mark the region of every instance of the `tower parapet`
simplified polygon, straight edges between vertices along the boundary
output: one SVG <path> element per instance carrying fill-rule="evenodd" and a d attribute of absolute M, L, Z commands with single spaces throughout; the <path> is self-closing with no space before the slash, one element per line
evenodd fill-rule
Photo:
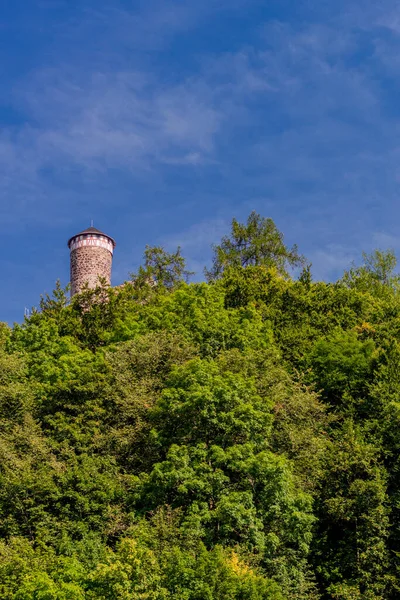
<path fill-rule="evenodd" d="M 85 230 L 71 237 L 68 241 L 68 246 L 70 250 L 70 270 L 71 296 L 79 293 L 86 284 L 91 288 L 95 288 L 99 283 L 99 278 L 104 278 L 108 284 L 111 284 L 111 274 L 113 253 L 116 243 L 114 239 L 92 226 Z"/>

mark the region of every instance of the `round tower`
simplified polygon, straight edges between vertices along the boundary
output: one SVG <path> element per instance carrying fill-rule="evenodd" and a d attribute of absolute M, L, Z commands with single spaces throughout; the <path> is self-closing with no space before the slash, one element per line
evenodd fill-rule
<path fill-rule="evenodd" d="M 70 269 L 71 297 L 81 291 L 85 284 L 88 284 L 89 288 L 95 288 L 99 283 L 99 278 L 104 278 L 109 285 L 111 282 L 111 275 L 113 252 L 116 244 L 115 240 L 92 226 L 85 230 L 71 237 L 68 241 L 68 246 L 70 250 Z"/>

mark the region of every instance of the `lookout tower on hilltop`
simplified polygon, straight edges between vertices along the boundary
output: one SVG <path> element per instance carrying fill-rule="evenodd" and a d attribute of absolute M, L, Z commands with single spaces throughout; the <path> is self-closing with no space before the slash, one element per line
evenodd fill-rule
<path fill-rule="evenodd" d="M 71 297 L 82 290 L 85 284 L 88 284 L 89 288 L 95 288 L 99 283 L 99 278 L 104 278 L 109 285 L 111 282 L 111 275 L 113 252 L 116 245 L 114 239 L 92 226 L 79 233 L 71 237 L 68 241 L 68 246 L 70 250 L 70 269 Z"/>

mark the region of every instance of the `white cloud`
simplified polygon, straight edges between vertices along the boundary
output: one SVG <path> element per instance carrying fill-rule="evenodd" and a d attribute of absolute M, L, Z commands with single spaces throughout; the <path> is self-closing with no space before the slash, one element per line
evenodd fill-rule
<path fill-rule="evenodd" d="M 22 144 L 35 146 L 37 160 L 44 166 L 65 160 L 89 168 L 98 168 L 116 165 L 131 168 L 148 159 L 161 161 L 171 153 L 176 157 L 181 151 L 183 162 L 188 162 L 188 155 L 196 156 L 195 162 L 199 162 L 201 154 L 212 150 L 214 133 L 218 130 L 222 117 L 213 106 L 206 87 L 202 88 L 195 82 L 188 81 L 181 85 L 160 90 L 155 82 L 138 72 L 92 73 L 87 77 L 73 73 L 52 70 L 40 73 L 24 88 L 20 89 L 19 103 L 25 105 L 31 120 L 35 122 L 35 127 L 26 127 L 22 132 Z M 21 139 L 13 139 L 17 148 Z"/>
<path fill-rule="evenodd" d="M 170 251 L 174 251 L 178 246 L 181 247 L 183 255 L 187 261 L 188 268 L 194 272 L 198 278 L 202 278 L 203 269 L 210 260 L 212 253 L 212 245 L 219 242 L 223 236 L 229 232 L 230 224 L 227 219 L 219 218 L 215 218 L 202 221 L 188 228 L 160 238 L 159 243 Z"/>
<path fill-rule="evenodd" d="M 386 250 L 390 249 L 399 250 L 400 248 L 400 240 L 398 236 L 393 235 L 383 232 L 375 232 L 372 237 L 375 248 Z"/>
<path fill-rule="evenodd" d="M 215 137 L 225 117 L 214 104 L 214 100 L 209 88 L 200 81 L 189 80 L 180 84 L 160 87 L 157 82 L 139 72 L 99 73 L 82 73 L 77 70 L 52 70 L 39 72 L 18 86 L 15 93 L 18 107 L 26 116 L 26 124 L 0 131 L 0 174 L 2 181 L 0 196 L 3 223 L 16 218 L 15 209 L 19 208 L 18 219 L 24 218 L 23 207 L 32 209 L 26 212 L 26 218 L 31 218 L 34 211 L 38 213 L 47 206 L 47 199 L 62 198 L 57 183 L 67 174 L 76 173 L 83 182 L 106 175 L 109 169 L 121 169 L 132 174 L 154 170 L 156 164 L 197 167 L 212 160 Z"/>
<path fill-rule="evenodd" d="M 369 215 L 357 214 L 363 202 L 374 208 L 384 195 L 388 202 L 398 194 L 398 135 L 400 122 L 396 115 L 385 115 L 382 106 L 382 89 L 376 77 L 376 63 L 357 58 L 362 46 L 358 29 L 369 27 L 369 42 L 374 45 L 373 61 L 383 61 L 382 14 L 365 3 L 365 11 L 348 10 L 329 24 L 311 23 L 296 27 L 278 23 L 266 23 L 261 37 L 239 51 L 213 56 L 203 52 L 198 73 L 161 80 L 156 72 L 146 71 L 136 63 L 114 69 L 115 57 L 107 53 L 103 70 L 72 61 L 57 68 L 39 69 L 14 88 L 14 103 L 26 117 L 26 124 L 0 132 L 0 174 L 4 182 L 0 197 L 6 219 L 16 218 L 10 207 L 34 205 L 37 214 L 54 198 L 65 201 L 57 185 L 64 173 L 73 173 L 78 182 L 99 180 L 114 169 L 136 177 L 148 173 L 149 182 L 161 167 L 195 169 L 218 168 L 220 178 L 226 180 L 224 206 L 232 212 L 228 198 L 242 206 L 252 197 L 267 197 L 273 215 L 282 218 L 284 205 L 289 209 L 288 220 L 315 218 L 320 223 L 339 220 L 344 210 L 348 213 L 347 225 L 351 218 L 363 222 Z M 211 2 L 190 6 L 183 2 L 161 3 L 152 1 L 139 15 L 114 6 L 107 11 L 91 13 L 81 26 L 95 28 L 103 24 L 104 52 L 110 52 L 111 41 L 119 37 L 121 44 L 147 39 L 148 46 L 166 43 L 166 38 L 185 32 L 214 11 L 227 8 L 228 3 Z M 208 230 L 204 227 L 199 236 L 199 243 Z M 368 23 L 363 13 L 372 15 Z"/>
<path fill-rule="evenodd" d="M 311 257 L 313 278 L 316 280 L 334 280 L 341 276 L 344 270 L 348 269 L 351 265 L 358 257 L 357 249 L 353 247 L 348 247 L 336 244 L 329 244 L 322 250 L 317 250 Z"/>

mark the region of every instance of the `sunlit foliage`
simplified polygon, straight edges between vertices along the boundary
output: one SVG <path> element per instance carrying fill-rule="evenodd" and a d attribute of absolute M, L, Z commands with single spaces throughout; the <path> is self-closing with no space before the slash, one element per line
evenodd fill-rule
<path fill-rule="evenodd" d="M 113 289 L 102 285 L 70 299 L 58 284 L 53 295 L 42 298 L 39 309 L 21 325 L 0 325 L 0 597 L 6 600 L 329 600 L 393 600 L 399 597 L 400 515 L 400 295 L 394 253 L 376 251 L 333 283 L 313 282 L 312 269 L 294 247 L 288 249 L 274 222 L 252 212 L 245 224 L 233 220 L 231 233 L 214 247 L 214 261 L 205 282 L 188 283 L 189 275 L 182 252 L 146 247 L 143 264 L 125 285 Z M 304 267 L 296 279 L 292 268 Z"/>

